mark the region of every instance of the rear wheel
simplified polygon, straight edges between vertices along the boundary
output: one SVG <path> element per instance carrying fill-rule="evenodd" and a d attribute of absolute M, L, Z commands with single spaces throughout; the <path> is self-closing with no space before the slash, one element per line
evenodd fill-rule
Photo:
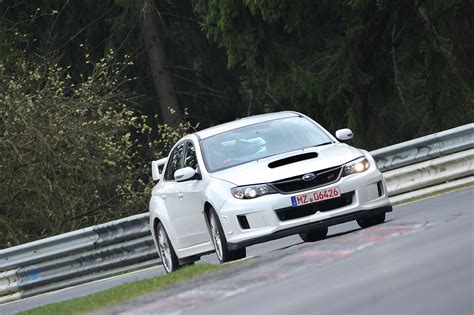
<path fill-rule="evenodd" d="M 242 248 L 232 251 L 229 250 L 227 245 L 226 238 L 219 220 L 215 210 L 211 208 L 209 214 L 209 223 L 211 235 L 212 242 L 213 242 L 218 260 L 222 263 L 239 259 L 245 258 L 246 254 L 246 247 Z"/>
<path fill-rule="evenodd" d="M 366 228 L 372 226 L 383 223 L 385 220 L 385 213 L 382 213 L 374 215 L 364 218 L 358 219 L 357 221 L 358 225 L 362 228 Z"/>
<path fill-rule="evenodd" d="M 307 242 L 312 242 L 324 239 L 327 236 L 328 232 L 328 227 L 324 227 L 313 230 L 299 233 L 300 238 L 304 241 Z"/>
<path fill-rule="evenodd" d="M 158 247 L 158 251 L 164 268 L 167 273 L 175 272 L 180 267 L 178 259 L 164 227 L 160 221 L 157 226 L 157 231 L 156 231 Z"/>

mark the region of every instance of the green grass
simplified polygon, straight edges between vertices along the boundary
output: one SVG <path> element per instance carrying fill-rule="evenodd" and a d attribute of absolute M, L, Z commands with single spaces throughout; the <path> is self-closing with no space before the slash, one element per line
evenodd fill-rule
<path fill-rule="evenodd" d="M 421 200 L 429 198 L 435 196 L 458 190 L 472 186 L 474 186 L 474 183 L 468 183 L 454 187 L 448 188 L 435 192 L 412 198 L 395 203 L 393 206 L 400 206 L 404 205 Z"/>
<path fill-rule="evenodd" d="M 213 272 L 234 266 L 235 264 L 214 265 L 210 264 L 200 264 L 196 265 L 190 266 L 181 269 L 176 272 L 166 275 L 162 275 L 152 278 L 124 284 L 93 294 L 87 296 L 50 304 L 25 311 L 18 314 L 68 314 L 68 315 L 88 313 L 112 305 L 117 304 L 142 295 L 166 288 L 183 281 Z"/>

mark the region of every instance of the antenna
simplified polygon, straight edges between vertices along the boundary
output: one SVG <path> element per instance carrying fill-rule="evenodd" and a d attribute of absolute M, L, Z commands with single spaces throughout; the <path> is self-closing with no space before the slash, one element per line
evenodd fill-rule
<path fill-rule="evenodd" d="M 284 111 L 286 110 L 274 96 L 272 95 L 271 94 L 268 90 L 269 89 L 265 89 L 265 93 L 277 104 L 278 104 L 280 108 Z"/>

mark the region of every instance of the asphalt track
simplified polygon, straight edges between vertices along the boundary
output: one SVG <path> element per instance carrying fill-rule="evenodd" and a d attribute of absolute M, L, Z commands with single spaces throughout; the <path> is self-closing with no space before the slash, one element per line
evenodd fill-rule
<path fill-rule="evenodd" d="M 394 208 L 394 212 L 389 214 L 385 223 L 368 229 L 361 229 L 353 222 L 330 228 L 330 236 L 325 240 L 313 243 L 302 243 L 297 236 L 250 247 L 247 254 L 256 257 L 244 265 L 195 280 L 98 312 L 102 314 L 281 314 L 474 314 L 474 215 L 474 187 L 465 189 Z M 85 285 L 0 306 L 0 313 L 10 313 L 55 301 L 83 295 L 125 282 L 149 277 L 161 273 L 161 268 L 154 268 L 143 272 Z M 215 263 L 215 257 L 210 255 L 203 259 Z"/>

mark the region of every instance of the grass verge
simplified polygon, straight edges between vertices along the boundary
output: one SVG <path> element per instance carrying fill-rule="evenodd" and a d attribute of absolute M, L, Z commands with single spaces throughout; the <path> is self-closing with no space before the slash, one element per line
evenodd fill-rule
<path fill-rule="evenodd" d="M 17 314 L 31 315 L 35 314 L 66 314 L 70 315 L 77 314 L 83 314 L 98 310 L 105 307 L 126 301 L 139 296 L 159 290 L 167 288 L 175 284 L 203 275 L 220 270 L 230 268 L 236 264 L 230 264 L 216 265 L 210 264 L 199 264 L 183 268 L 174 273 L 161 275 L 152 278 L 124 284 L 93 294 L 60 302 L 50 304 L 21 312 Z"/>

